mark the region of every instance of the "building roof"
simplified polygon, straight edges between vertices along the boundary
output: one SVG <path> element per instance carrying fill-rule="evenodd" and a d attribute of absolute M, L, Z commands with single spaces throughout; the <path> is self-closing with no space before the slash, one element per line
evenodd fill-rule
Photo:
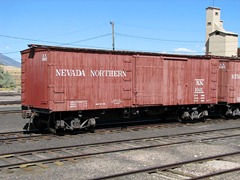
<path fill-rule="evenodd" d="M 238 34 L 228 31 L 222 30 L 218 30 L 214 31 L 208 35 L 210 36 L 214 35 L 218 32 L 224 35 L 234 36 L 238 37 Z"/>
<path fill-rule="evenodd" d="M 212 7 L 207 7 L 206 10 L 210 9 L 214 10 L 212 9 L 220 10 L 220 8 Z"/>

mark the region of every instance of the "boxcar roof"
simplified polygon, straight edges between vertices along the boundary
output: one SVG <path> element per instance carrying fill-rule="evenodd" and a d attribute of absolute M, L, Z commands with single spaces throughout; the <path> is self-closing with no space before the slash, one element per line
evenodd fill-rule
<path fill-rule="evenodd" d="M 45 45 L 33 44 L 29 44 L 28 47 L 30 48 L 21 51 L 20 50 L 21 54 L 29 53 L 31 49 L 35 49 L 35 51 L 43 51 L 48 50 L 57 51 L 76 52 L 94 53 L 103 54 L 113 54 L 130 55 L 134 55 L 153 56 L 158 56 L 173 57 L 188 58 L 207 59 L 211 59 L 212 57 L 220 59 L 231 59 L 240 60 L 240 57 L 225 57 L 221 56 L 203 55 L 192 55 L 174 54 L 167 54 L 154 52 L 150 52 L 132 51 L 114 50 L 93 49 L 85 48 L 76 48 L 72 47 L 54 46 Z"/>

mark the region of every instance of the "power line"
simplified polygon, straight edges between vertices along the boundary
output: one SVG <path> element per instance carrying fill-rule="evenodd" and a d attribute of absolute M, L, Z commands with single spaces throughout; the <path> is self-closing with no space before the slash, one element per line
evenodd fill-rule
<path fill-rule="evenodd" d="M 112 34 L 110 33 L 102 35 L 101 35 L 85 39 L 80 40 L 67 43 L 62 43 L 58 42 L 48 41 L 33 39 L 21 37 L 18 37 L 6 35 L 0 35 L 0 37 L 15 39 L 27 41 L 33 41 L 37 42 L 48 43 L 60 45 L 62 46 L 67 45 L 72 45 L 76 43 L 81 42 L 92 40 L 104 37 L 109 36 Z M 12 52 L 6 52 L 1 54 L 7 54 L 16 53 L 16 51 Z M 83 45 L 78 45 L 81 46 Z"/>
<path fill-rule="evenodd" d="M 33 39 L 22 37 L 18 37 L 6 35 L 0 35 L 0 37 L 15 39 L 27 41 L 32 41 L 45 43 L 49 43 L 58 45 L 62 46 L 67 45 L 87 47 L 92 48 L 109 49 L 111 48 L 92 46 L 88 46 L 76 44 L 77 43 L 92 40 L 104 37 L 111 36 L 111 33 L 106 33 L 108 34 L 105 34 L 93 37 L 80 40 L 67 43 L 63 43 L 50 41 L 41 40 Z M 123 37 L 140 39 L 154 41 L 159 42 L 172 43 L 206 43 L 202 41 L 185 41 L 181 40 L 165 39 L 156 38 L 139 36 L 132 35 L 119 33 L 114 33 L 118 36 Z M 13 51 L 11 52 L 6 52 L 1 54 L 8 54 L 19 53 L 19 51 Z M 201 52 L 183 52 L 184 53 L 200 53 Z M 182 52 L 170 51 L 167 52 L 181 53 L 183 53 Z"/>
<path fill-rule="evenodd" d="M 174 43 L 206 43 L 203 41 L 193 41 L 187 40 L 189 41 L 183 40 L 177 40 L 167 39 L 163 39 L 148 37 L 138 36 L 126 34 L 118 33 L 114 33 L 119 36 L 132 38 L 141 39 L 155 41 L 169 42 Z M 220 41 L 216 42 L 211 42 L 213 43 L 217 43 L 222 42 Z M 240 42 L 238 41 L 227 41 L 230 42 Z M 225 41 L 221 41 L 223 42 L 225 42 Z"/>
<path fill-rule="evenodd" d="M 0 54 L 10 54 L 19 53 L 21 51 L 13 51 L 11 52 L 5 52 Z"/>
<path fill-rule="evenodd" d="M 147 40 L 158 41 L 167 42 L 171 42 L 186 43 L 205 43 L 202 41 L 189 41 L 177 40 L 165 39 L 161 39 L 149 37 L 145 37 L 132 35 L 117 33 L 114 33 L 119 36 L 126 37 L 141 39 Z"/>
<path fill-rule="evenodd" d="M 91 26 L 81 29 L 74 31 L 64 33 L 53 36 L 47 37 L 42 39 L 56 38 L 54 37 L 57 37 L 64 36 L 77 33 L 83 31 L 95 28 L 101 26 L 105 24 L 107 24 L 107 22 L 103 22 L 105 23 L 101 23 Z"/>
<path fill-rule="evenodd" d="M 23 37 L 19 37 L 6 35 L 0 35 L 0 37 L 15 39 L 29 41 L 41 42 L 45 43 L 49 43 L 61 45 L 67 45 L 74 44 L 78 42 L 82 42 L 90 40 L 96 39 L 107 36 L 111 35 L 111 33 L 106 34 L 102 35 L 89 38 L 76 41 L 68 43 L 62 43 L 51 41 L 39 40 L 35 39 L 31 39 Z"/>
<path fill-rule="evenodd" d="M 151 27 L 139 25 L 129 24 L 128 23 L 116 22 L 118 25 L 121 25 L 135 28 L 142 29 L 156 30 L 160 32 L 160 31 L 163 32 L 185 32 L 183 33 L 190 32 L 202 32 L 200 31 L 196 31 L 185 29 L 165 29 L 161 27 L 162 28 L 158 27 Z"/>
<path fill-rule="evenodd" d="M 69 45 L 76 46 L 80 47 L 79 46 L 91 48 L 105 49 L 109 49 L 105 47 L 90 46 L 80 45 L 75 45 L 75 43 L 87 41 L 96 39 L 104 37 L 109 36 L 112 34 L 110 33 L 102 35 L 89 38 L 76 41 L 68 43 L 61 43 L 57 42 L 49 41 L 40 40 L 27 38 L 23 37 L 19 37 L 6 35 L 0 35 L 0 37 L 15 39 L 27 41 L 32 41 L 45 43 L 49 43 L 58 45 L 62 46 Z M 0 54 L 5 54 L 3 55 L 10 54 L 19 53 L 20 51 L 20 50 L 18 51 L 4 52 Z"/>
<path fill-rule="evenodd" d="M 44 43 L 48 43 L 60 45 L 70 45 L 75 44 L 79 42 L 82 42 L 96 39 L 108 36 L 112 35 L 110 34 L 112 33 L 108 33 L 106 34 L 97 36 L 85 39 L 80 40 L 67 43 L 63 43 L 51 41 L 40 40 L 36 39 L 32 39 L 23 37 L 19 37 L 6 35 L 0 35 L 0 37 L 15 39 L 28 41 L 32 41 Z M 155 41 L 167 42 L 176 43 L 206 43 L 203 41 L 193 41 L 179 40 L 167 39 L 163 39 L 148 37 L 138 36 L 126 34 L 118 33 L 116 32 L 115 34 L 118 36 L 132 38 L 148 40 Z M 232 41 L 230 42 L 234 42 L 236 41 Z"/>
<path fill-rule="evenodd" d="M 90 38 L 85 39 L 77 41 L 75 41 L 68 43 L 63 43 L 60 45 L 69 45 L 74 44 L 79 42 L 83 42 L 86 41 L 100 38 L 104 37 L 109 36 L 112 34 L 110 33 L 106 34 L 98 36 L 97 36 Z"/>
<path fill-rule="evenodd" d="M 30 41 L 42 42 L 46 43 L 59 44 L 61 44 L 57 42 L 47 41 L 42 40 L 32 39 L 21 37 L 12 36 L 6 35 L 0 35 L 0 37 L 8 38 L 21 40 Z"/>

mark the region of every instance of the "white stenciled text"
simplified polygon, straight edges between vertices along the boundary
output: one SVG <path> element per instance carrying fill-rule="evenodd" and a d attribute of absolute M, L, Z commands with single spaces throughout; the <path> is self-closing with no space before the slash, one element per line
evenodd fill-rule
<path fill-rule="evenodd" d="M 80 70 L 66 69 L 56 69 L 56 76 L 85 76 L 85 71 L 84 70 Z"/>
<path fill-rule="evenodd" d="M 126 72 L 122 70 L 90 70 L 89 72 L 84 70 L 76 69 L 56 69 L 56 76 L 69 76 L 73 77 L 74 76 L 83 76 L 100 77 L 123 77 L 127 76 Z"/>
<path fill-rule="evenodd" d="M 92 70 L 90 71 L 91 73 L 90 77 L 91 76 L 95 76 L 110 77 L 122 77 L 126 76 L 126 72 L 121 70 Z"/>
<path fill-rule="evenodd" d="M 231 78 L 234 79 L 240 79 L 240 74 L 232 74 Z"/>

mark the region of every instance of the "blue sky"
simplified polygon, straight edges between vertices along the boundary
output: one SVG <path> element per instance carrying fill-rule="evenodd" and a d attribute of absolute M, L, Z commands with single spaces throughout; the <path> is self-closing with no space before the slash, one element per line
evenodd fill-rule
<path fill-rule="evenodd" d="M 90 48 L 112 49 L 112 41 L 110 20 L 115 23 L 115 50 L 122 50 L 145 51 L 155 52 L 174 53 L 197 54 L 204 54 L 205 34 L 205 9 L 210 6 L 214 6 L 221 9 L 221 18 L 224 22 L 224 28 L 229 31 L 240 34 L 240 25 L 239 21 L 240 15 L 240 0 L 139 0 L 1 0 L 0 23 L 0 53 L 10 57 L 17 61 L 21 60 L 20 51 L 27 48 L 27 44 L 41 44 L 63 46 Z"/>

